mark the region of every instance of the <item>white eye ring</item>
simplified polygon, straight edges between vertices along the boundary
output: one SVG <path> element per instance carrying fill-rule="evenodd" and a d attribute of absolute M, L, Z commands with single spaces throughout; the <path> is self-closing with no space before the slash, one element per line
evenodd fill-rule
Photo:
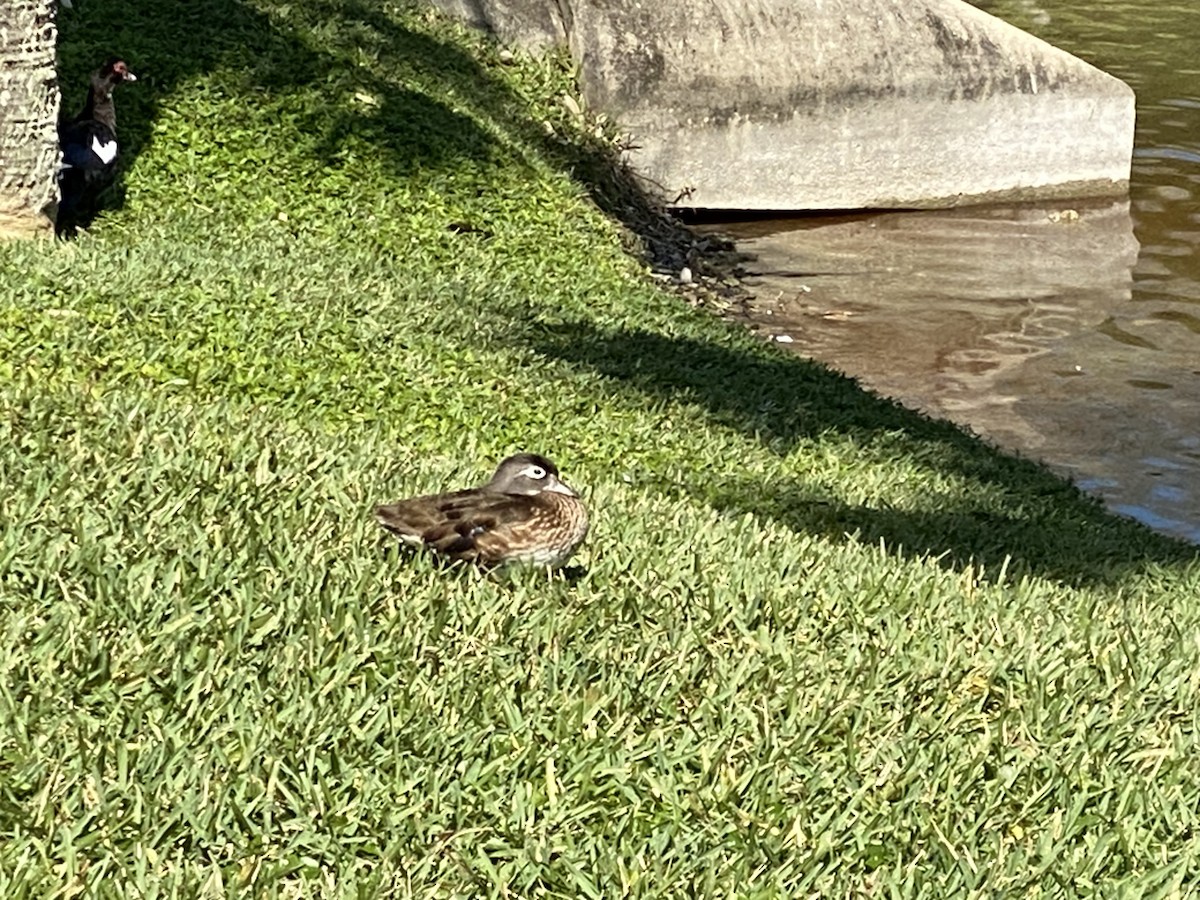
<path fill-rule="evenodd" d="M 546 470 L 542 467 L 535 464 L 527 467 L 522 474 L 528 477 L 539 480 L 544 479 L 547 474 Z"/>

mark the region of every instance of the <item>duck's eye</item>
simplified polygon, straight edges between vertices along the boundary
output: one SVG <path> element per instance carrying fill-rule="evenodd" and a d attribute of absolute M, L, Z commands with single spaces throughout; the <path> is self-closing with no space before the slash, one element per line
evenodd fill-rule
<path fill-rule="evenodd" d="M 540 480 L 545 478 L 547 474 L 546 470 L 542 467 L 537 465 L 531 465 L 526 468 L 523 473 L 524 475 L 533 479 Z"/>

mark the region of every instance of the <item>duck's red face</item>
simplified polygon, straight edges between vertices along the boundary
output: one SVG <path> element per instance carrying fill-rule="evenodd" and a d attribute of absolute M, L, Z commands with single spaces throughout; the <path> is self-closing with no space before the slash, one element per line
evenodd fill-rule
<path fill-rule="evenodd" d="M 116 59 L 109 62 L 107 67 L 111 73 L 111 80 L 115 83 L 126 81 L 132 82 L 137 80 L 136 76 L 130 71 L 125 60 Z"/>

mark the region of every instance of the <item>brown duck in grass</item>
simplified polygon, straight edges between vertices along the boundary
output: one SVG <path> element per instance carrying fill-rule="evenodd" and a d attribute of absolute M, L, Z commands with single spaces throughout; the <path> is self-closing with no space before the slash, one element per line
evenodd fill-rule
<path fill-rule="evenodd" d="M 474 488 L 407 499 L 376 507 L 376 521 L 408 545 L 428 548 L 443 558 L 473 562 L 485 568 L 512 562 L 555 568 L 564 564 L 584 539 L 588 530 L 587 512 L 577 493 L 562 480 L 554 463 L 542 455 L 523 453 L 504 458 L 487 484 Z"/>

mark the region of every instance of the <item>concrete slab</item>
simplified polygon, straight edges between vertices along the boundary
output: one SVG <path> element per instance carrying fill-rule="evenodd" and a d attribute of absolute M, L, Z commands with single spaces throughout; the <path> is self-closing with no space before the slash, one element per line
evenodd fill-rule
<path fill-rule="evenodd" d="M 1134 95 L 1129 86 L 1082 61 L 959 0 L 694 0 L 686 5 L 641 0 L 563 0 L 547 11 L 547 0 L 529 0 L 558 21 L 580 66 L 583 93 L 590 106 L 615 118 L 634 140 L 629 162 L 674 205 L 697 208 L 807 210 L 871 208 L 926 208 L 994 200 L 1116 195 L 1127 189 L 1133 141 Z M 469 0 L 484 8 L 491 0 Z"/>
<path fill-rule="evenodd" d="M 567 42 L 564 19 L 558 0 L 431 0 L 431 5 L 464 21 L 472 27 L 487 31 L 497 36 L 501 41 L 531 49 L 542 49 Z"/>

